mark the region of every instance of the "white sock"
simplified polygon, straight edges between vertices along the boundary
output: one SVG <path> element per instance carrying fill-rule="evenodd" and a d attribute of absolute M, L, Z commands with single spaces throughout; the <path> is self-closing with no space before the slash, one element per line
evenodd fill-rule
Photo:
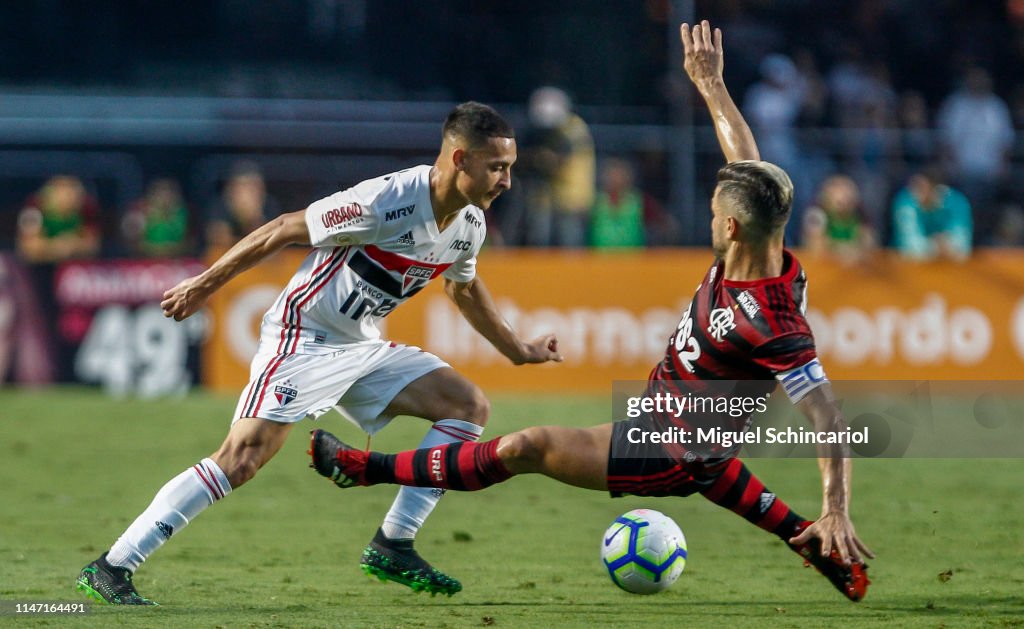
<path fill-rule="evenodd" d="M 107 561 L 111 565 L 125 567 L 134 571 L 173 534 L 177 533 L 206 508 L 232 491 L 226 475 L 211 458 L 205 458 L 201 462 L 178 475 L 163 486 L 145 511 L 130 525 L 108 552 Z"/>
<path fill-rule="evenodd" d="M 416 534 L 435 507 L 440 498 L 444 493 L 444 489 L 405 486 L 401 488 L 381 527 L 384 535 L 390 539 L 407 539 L 414 538 Z M 444 419 L 435 423 L 419 445 L 418 449 L 426 448 L 458 441 L 477 441 L 483 431 L 483 426 L 456 419 Z"/>

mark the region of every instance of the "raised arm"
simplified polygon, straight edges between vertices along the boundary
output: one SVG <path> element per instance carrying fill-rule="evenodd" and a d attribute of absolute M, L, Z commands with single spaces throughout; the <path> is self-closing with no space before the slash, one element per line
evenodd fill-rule
<path fill-rule="evenodd" d="M 279 216 L 250 233 L 225 252 L 213 265 L 201 274 L 184 280 L 174 287 L 165 292 L 161 306 L 165 316 L 180 321 L 193 314 L 201 308 L 209 297 L 232 278 L 255 265 L 273 253 L 290 244 L 310 244 L 310 239 L 305 220 L 305 211 L 298 211 Z"/>
<path fill-rule="evenodd" d="M 544 335 L 529 342 L 522 341 L 508 322 L 502 317 L 482 280 L 478 276 L 467 282 L 457 282 L 445 279 L 445 290 L 468 322 L 497 349 L 514 364 L 539 363 L 550 361 L 562 362 L 562 356 L 558 353 L 556 336 L 552 334 Z"/>
<path fill-rule="evenodd" d="M 821 517 L 800 535 L 792 539 L 792 543 L 802 543 L 815 536 L 821 539 L 822 555 L 827 556 L 834 548 L 845 562 L 863 562 L 862 556 L 875 557 L 857 536 L 849 516 L 850 491 L 852 468 L 848 444 L 818 444 L 818 465 L 822 476 L 823 500 Z M 830 385 L 825 382 L 810 392 L 798 403 L 798 407 L 818 432 L 834 432 L 845 431 L 846 423 L 836 402 Z"/>
<path fill-rule="evenodd" d="M 684 68 L 708 106 L 719 142 L 727 162 L 743 160 L 760 160 L 760 155 L 752 133 L 726 88 L 723 76 L 724 61 L 721 30 L 716 28 L 713 33 L 708 21 L 704 20 L 692 28 L 684 22 L 679 29 L 684 50 Z"/>

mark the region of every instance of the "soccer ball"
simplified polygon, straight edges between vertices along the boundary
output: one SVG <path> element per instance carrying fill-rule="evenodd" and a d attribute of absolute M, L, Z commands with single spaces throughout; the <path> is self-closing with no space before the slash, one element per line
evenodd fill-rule
<path fill-rule="evenodd" d="M 678 579 L 686 564 L 687 554 L 685 537 L 679 527 L 672 519 L 657 511 L 646 509 L 637 509 L 628 512 L 617 518 L 606 531 L 603 538 L 601 552 L 602 559 L 612 581 L 623 590 L 638 594 L 652 594 L 665 590 Z"/>

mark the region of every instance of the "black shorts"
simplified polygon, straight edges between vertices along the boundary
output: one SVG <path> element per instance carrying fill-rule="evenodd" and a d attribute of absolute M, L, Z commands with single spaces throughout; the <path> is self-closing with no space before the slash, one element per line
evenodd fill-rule
<path fill-rule="evenodd" d="M 684 449 L 678 446 L 646 443 L 634 443 L 629 440 L 629 429 L 638 428 L 645 432 L 658 431 L 646 416 L 614 422 L 609 453 L 607 479 L 609 491 L 613 497 L 620 497 L 627 494 L 643 496 L 686 496 L 708 489 L 723 472 L 730 459 L 716 459 L 712 461 L 688 461 Z"/>

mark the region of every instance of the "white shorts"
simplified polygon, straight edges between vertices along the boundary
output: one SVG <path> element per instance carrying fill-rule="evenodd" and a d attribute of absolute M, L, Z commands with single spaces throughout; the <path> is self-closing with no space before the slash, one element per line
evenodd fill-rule
<path fill-rule="evenodd" d="M 251 364 L 250 381 L 241 395 L 231 423 L 243 417 L 256 417 L 284 423 L 293 423 L 308 417 L 315 419 L 333 408 L 368 433 L 373 435 L 394 418 L 383 413 L 388 404 L 410 383 L 430 372 L 449 365 L 438 357 L 415 347 L 380 340 L 314 353 L 276 354 L 276 343 L 262 343 Z"/>

